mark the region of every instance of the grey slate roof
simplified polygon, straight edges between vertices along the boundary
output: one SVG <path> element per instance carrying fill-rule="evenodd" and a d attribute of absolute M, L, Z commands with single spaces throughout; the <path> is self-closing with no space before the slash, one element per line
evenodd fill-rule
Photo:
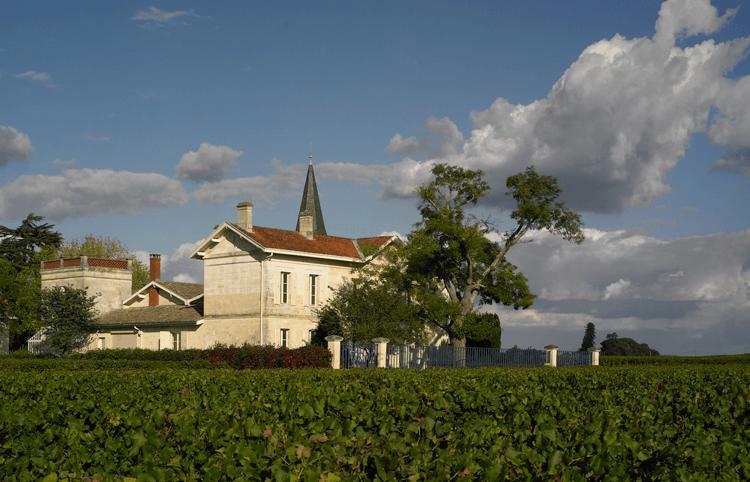
<path fill-rule="evenodd" d="M 295 231 L 299 231 L 299 215 L 305 214 L 312 215 L 313 221 L 313 235 L 327 235 L 323 219 L 322 211 L 320 202 L 312 164 L 310 163 L 308 167 L 307 175 L 297 221 Z"/>
<path fill-rule="evenodd" d="M 203 318 L 203 310 L 201 306 L 167 305 L 119 309 L 105 314 L 94 320 L 95 325 L 143 325 L 182 324 L 193 324 Z"/>
<path fill-rule="evenodd" d="M 163 287 L 188 300 L 200 295 L 203 294 L 204 288 L 202 284 L 170 281 L 166 281 L 159 279 L 155 281 Z"/>

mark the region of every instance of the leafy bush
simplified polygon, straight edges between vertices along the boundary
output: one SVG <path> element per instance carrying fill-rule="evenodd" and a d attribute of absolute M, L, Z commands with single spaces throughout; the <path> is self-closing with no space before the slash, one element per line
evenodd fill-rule
<path fill-rule="evenodd" d="M 626 366 L 649 365 L 675 366 L 694 365 L 715 365 L 738 364 L 750 364 L 750 354 L 745 354 L 741 355 L 696 356 L 668 356 L 664 355 L 654 356 L 624 356 L 604 355 L 600 357 L 600 364 L 604 366 Z"/>
<path fill-rule="evenodd" d="M 139 349 L 118 349 L 96 350 L 74 354 L 68 359 L 80 361 L 143 362 L 179 362 L 190 363 L 200 361 L 240 369 L 277 368 L 325 368 L 331 366 L 331 354 L 328 349 L 318 346 L 307 346 L 295 349 L 277 348 L 270 346 L 256 346 L 247 344 L 238 347 L 234 346 L 218 345 L 206 350 L 191 349 L 187 350 L 163 350 L 159 351 Z M 133 368 L 137 366 L 130 363 L 113 363 L 105 366 L 112 367 Z M 0 367 L 6 363 L 3 358 L 0 358 Z M 43 364 L 36 366 L 48 366 Z"/>
<path fill-rule="evenodd" d="M 750 368 L 736 366 L 547 369 L 397 370 L 175 370 L 117 371 L 108 370 L 0 371 L 0 480 L 54 480 L 120 480 L 126 476 L 144 480 L 443 480 L 463 478 L 481 480 L 750 480 L 750 392 Z"/>

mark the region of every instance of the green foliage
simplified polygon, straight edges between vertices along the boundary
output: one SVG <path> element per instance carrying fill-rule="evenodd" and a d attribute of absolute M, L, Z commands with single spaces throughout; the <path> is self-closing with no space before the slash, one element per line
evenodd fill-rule
<path fill-rule="evenodd" d="M 750 354 L 743 354 L 741 355 L 692 356 L 671 356 L 667 355 L 651 356 L 617 356 L 615 355 L 603 356 L 599 359 L 602 366 L 627 366 L 648 365 L 671 366 L 700 365 L 724 365 L 745 364 L 750 365 Z"/>
<path fill-rule="evenodd" d="M 317 311 L 318 325 L 313 337 L 313 343 L 324 344 L 326 335 L 339 335 L 348 340 L 360 342 L 369 342 L 376 337 L 386 337 L 393 343 L 399 344 L 408 343 L 419 343 L 424 341 L 424 323 L 417 317 L 416 306 L 408 302 L 403 293 L 390 281 L 364 276 L 343 283 L 336 291 L 334 296 Z"/>
<path fill-rule="evenodd" d="M 604 355 L 639 356 L 645 355 L 650 356 L 659 355 L 658 351 L 652 349 L 645 343 L 639 343 L 630 338 L 619 338 L 615 332 L 607 335 L 605 340 L 601 344 L 602 349 L 601 353 Z"/>
<path fill-rule="evenodd" d="M 5 480 L 119 480 L 127 476 L 139 480 L 452 480 L 750 480 L 750 431 L 748 427 L 750 371 L 747 366 L 544 369 L 417 370 L 271 370 L 243 372 L 226 370 L 4 370 L 0 364 L 0 479 Z"/>
<path fill-rule="evenodd" d="M 331 353 L 326 347 L 310 346 L 293 349 L 277 348 L 270 346 L 245 345 L 239 346 L 217 345 L 209 349 L 169 350 L 119 349 L 93 350 L 73 354 L 63 360 L 44 360 L 27 352 L 15 352 L 5 357 L 0 357 L 0 368 L 11 366 L 19 368 L 30 367 L 49 369 L 73 366 L 79 368 L 158 368 L 160 363 L 166 363 L 165 367 L 174 366 L 211 367 L 218 366 L 242 369 L 277 368 L 326 368 L 331 366 Z"/>
<path fill-rule="evenodd" d="M 466 346 L 475 347 L 490 347 L 499 348 L 501 345 L 501 329 L 499 317 L 496 313 L 486 313 L 476 314 L 472 313 L 466 317 L 463 327 L 463 333 L 467 341 Z"/>
<path fill-rule="evenodd" d="M 433 179 L 418 188 L 421 219 L 403 247 L 401 257 L 405 262 L 405 269 L 396 272 L 408 281 L 400 283 L 410 295 L 406 298 L 420 307 L 422 319 L 432 322 L 447 333 L 453 341 L 465 342 L 465 325 L 469 316 L 474 314 L 482 304 L 501 304 L 518 309 L 528 308 L 535 300 L 525 277 L 505 256 L 518 243 L 529 230 L 547 230 L 568 240 L 579 243 L 583 240 L 581 217 L 557 200 L 561 192 L 554 177 L 540 175 L 531 167 L 507 180 L 508 193 L 516 202 L 516 208 L 511 214 L 515 227 L 501 235 L 500 242 L 487 239 L 493 228 L 489 222 L 475 218 L 469 212 L 490 189 L 481 171 L 465 169 L 460 167 L 438 164 L 432 169 Z"/>
<path fill-rule="evenodd" d="M 39 263 L 36 255 L 41 249 L 58 247 L 62 241 L 62 237 L 58 232 L 53 231 L 54 225 L 46 223 L 38 223 L 45 218 L 30 213 L 21 223 L 19 227 L 15 228 L 0 226 L 0 257 L 10 262 L 17 271 Z"/>
<path fill-rule="evenodd" d="M 39 307 L 40 293 L 39 262 L 42 258 L 42 253 L 57 248 L 62 240 L 61 235 L 53 230 L 54 226 L 47 223 L 40 223 L 44 218 L 30 213 L 16 229 L 0 225 L 0 318 L 8 324 L 11 349 L 18 349 L 39 327 Z"/>
<path fill-rule="evenodd" d="M 95 302 L 95 296 L 89 297 L 84 289 L 79 289 L 68 286 L 57 286 L 43 289 L 41 294 L 40 315 L 44 332 L 46 337 L 45 344 L 52 353 L 58 356 L 66 355 L 82 348 L 88 344 L 90 333 L 94 331 L 93 319 L 96 315 Z"/>
<path fill-rule="evenodd" d="M 595 327 L 594 323 L 590 322 L 586 325 L 585 331 L 579 351 L 586 351 L 594 346 L 596 336 Z"/>
<path fill-rule="evenodd" d="M 97 236 L 92 234 L 88 234 L 82 239 L 75 239 L 63 242 L 61 246 L 57 250 L 50 252 L 48 259 L 53 258 L 66 258 L 77 257 L 82 255 L 108 259 L 132 259 L 132 291 L 134 292 L 146 285 L 149 281 L 149 275 L 148 268 L 142 263 L 136 259 L 134 254 L 119 240 L 104 236 Z"/>

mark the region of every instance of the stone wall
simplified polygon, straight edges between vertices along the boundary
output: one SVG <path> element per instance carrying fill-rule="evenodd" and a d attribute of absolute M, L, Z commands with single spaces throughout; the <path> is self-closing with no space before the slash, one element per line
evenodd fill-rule
<path fill-rule="evenodd" d="M 121 302 L 131 294 L 132 284 L 132 273 L 128 270 L 99 267 L 78 267 L 61 268 L 41 271 L 41 288 L 48 288 L 58 286 L 69 286 L 79 289 L 85 289 L 89 296 L 96 296 L 96 309 L 100 315 L 121 307 Z"/>

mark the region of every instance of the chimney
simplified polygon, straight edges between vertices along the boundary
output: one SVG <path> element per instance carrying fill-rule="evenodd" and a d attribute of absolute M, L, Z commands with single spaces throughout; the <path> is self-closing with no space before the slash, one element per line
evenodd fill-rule
<path fill-rule="evenodd" d="M 299 232 L 303 235 L 308 239 L 313 239 L 313 216 L 306 212 L 304 212 L 299 215 L 298 222 L 299 228 Z"/>
<path fill-rule="evenodd" d="M 152 281 L 156 280 L 160 278 L 160 268 L 161 254 L 150 254 L 150 261 L 149 280 Z M 152 286 L 149 290 L 149 306 L 158 306 L 159 302 L 159 297 L 158 292 L 156 288 Z"/>
<path fill-rule="evenodd" d="M 248 201 L 238 203 L 237 208 L 237 224 L 243 229 L 250 232 L 253 228 L 253 204 Z"/>

